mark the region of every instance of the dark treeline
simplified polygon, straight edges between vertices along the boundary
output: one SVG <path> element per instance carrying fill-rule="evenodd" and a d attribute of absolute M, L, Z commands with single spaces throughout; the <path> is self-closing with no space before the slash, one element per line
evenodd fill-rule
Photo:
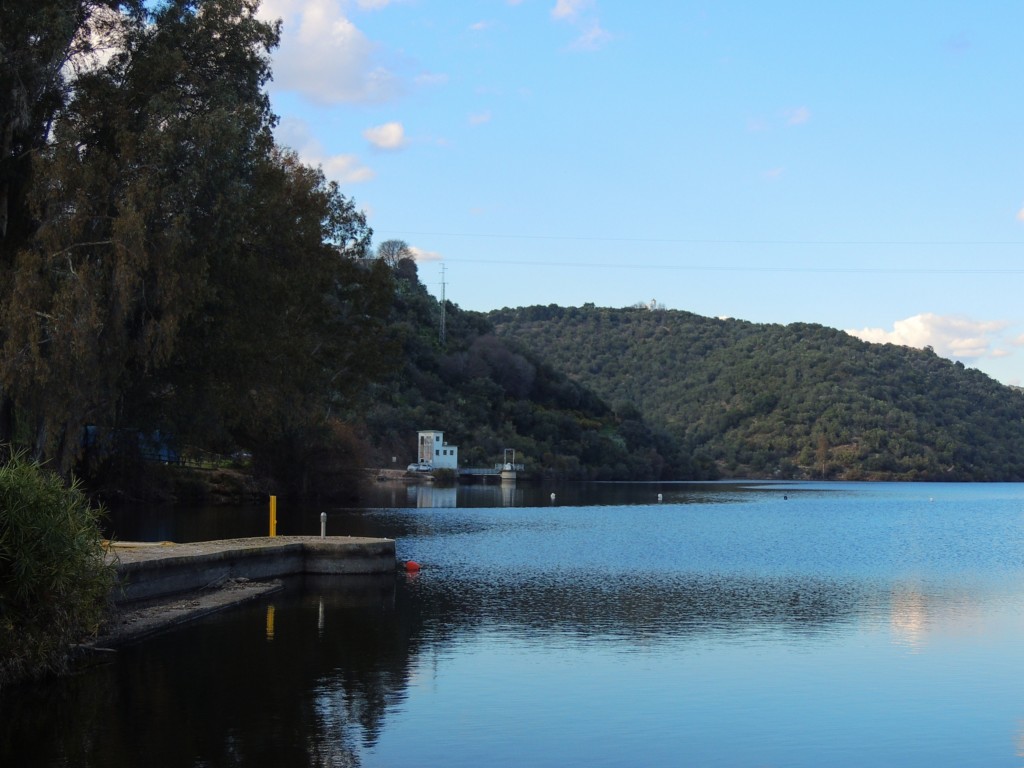
<path fill-rule="evenodd" d="M 500 334 L 519 341 L 615 406 L 620 415 L 634 413 L 668 431 L 701 472 L 726 476 L 964 480 L 1024 480 L 1024 393 L 926 350 L 866 343 L 840 331 L 812 324 L 766 325 L 702 317 L 687 312 L 599 308 L 588 305 L 581 308 L 535 307 L 502 310 L 488 314 Z"/>

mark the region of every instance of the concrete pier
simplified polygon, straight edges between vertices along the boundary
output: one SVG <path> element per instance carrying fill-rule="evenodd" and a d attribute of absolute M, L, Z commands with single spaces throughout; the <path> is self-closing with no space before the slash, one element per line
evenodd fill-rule
<path fill-rule="evenodd" d="M 123 603 L 164 598 L 168 596 L 207 589 L 230 580 L 264 581 L 300 574 L 336 575 L 355 574 L 378 574 L 394 572 L 396 568 L 395 544 L 394 540 L 352 537 L 261 537 L 181 544 L 167 542 L 153 543 L 115 542 L 108 547 L 108 557 L 116 566 L 120 584 L 114 595 L 115 602 Z"/>

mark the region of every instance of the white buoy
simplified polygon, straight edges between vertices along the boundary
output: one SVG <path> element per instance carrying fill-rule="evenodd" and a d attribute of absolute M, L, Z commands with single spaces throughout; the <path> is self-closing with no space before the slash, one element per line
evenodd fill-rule
<path fill-rule="evenodd" d="M 320 515 L 321 528 L 321 532 L 320 534 L 321 538 L 325 538 L 326 534 L 326 521 L 327 517 L 326 512 L 322 512 Z"/>
<path fill-rule="evenodd" d="M 556 499 L 556 495 L 553 491 L 550 495 L 550 499 L 552 503 L 554 503 Z"/>
<path fill-rule="evenodd" d="M 658 502 L 662 502 L 663 500 L 663 495 L 662 493 L 658 493 L 657 498 Z"/>

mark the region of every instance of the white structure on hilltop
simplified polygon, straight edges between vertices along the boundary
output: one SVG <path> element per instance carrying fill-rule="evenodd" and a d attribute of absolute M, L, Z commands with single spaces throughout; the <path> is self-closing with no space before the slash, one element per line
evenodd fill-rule
<path fill-rule="evenodd" d="M 458 446 L 450 446 L 443 440 L 443 431 L 430 430 L 418 431 L 418 463 L 422 465 L 428 465 L 435 469 L 458 469 Z"/>

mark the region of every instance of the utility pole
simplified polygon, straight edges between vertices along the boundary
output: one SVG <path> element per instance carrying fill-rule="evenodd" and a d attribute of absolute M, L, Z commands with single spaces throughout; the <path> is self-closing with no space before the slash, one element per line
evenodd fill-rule
<path fill-rule="evenodd" d="M 439 330 L 439 340 L 442 347 L 444 347 L 446 340 L 446 305 L 445 290 L 446 286 L 445 279 L 445 265 L 441 264 L 441 308 Z"/>

